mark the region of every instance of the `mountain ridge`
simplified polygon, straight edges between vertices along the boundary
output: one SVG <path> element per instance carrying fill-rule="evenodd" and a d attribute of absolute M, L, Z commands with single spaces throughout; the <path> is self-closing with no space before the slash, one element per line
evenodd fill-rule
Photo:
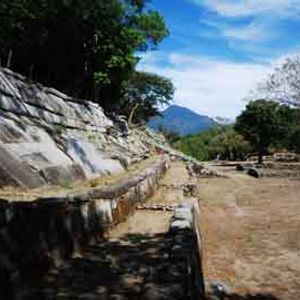
<path fill-rule="evenodd" d="M 161 113 L 161 116 L 157 116 L 152 118 L 148 123 L 149 127 L 155 130 L 159 130 L 161 127 L 166 130 L 174 132 L 182 136 L 197 134 L 205 131 L 218 124 L 213 119 L 207 116 L 199 114 L 195 112 L 188 108 L 177 105 L 171 105 Z"/>

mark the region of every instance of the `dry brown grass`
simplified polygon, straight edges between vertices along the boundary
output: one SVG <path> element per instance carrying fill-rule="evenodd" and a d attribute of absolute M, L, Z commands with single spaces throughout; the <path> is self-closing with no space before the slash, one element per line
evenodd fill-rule
<path fill-rule="evenodd" d="M 232 291 L 241 295 L 249 293 L 254 295 L 258 293 L 269 293 L 281 300 L 300 300 L 300 180 L 285 178 L 266 178 L 256 179 L 234 172 L 229 172 L 230 178 L 199 179 L 200 190 L 201 224 L 204 243 L 204 251 L 203 255 L 204 271 L 206 278 L 223 282 L 231 287 Z"/>

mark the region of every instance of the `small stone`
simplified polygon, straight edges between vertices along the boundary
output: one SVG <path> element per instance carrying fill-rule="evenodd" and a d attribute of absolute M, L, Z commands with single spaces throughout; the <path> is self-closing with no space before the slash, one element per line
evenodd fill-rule
<path fill-rule="evenodd" d="M 262 176 L 262 173 L 256 168 L 249 168 L 247 172 L 247 174 L 253 177 L 258 178 Z"/>
<path fill-rule="evenodd" d="M 177 220 L 185 220 L 192 224 L 193 220 L 193 217 L 191 209 L 184 207 L 180 207 L 182 208 L 176 208 L 175 211 L 174 218 Z"/>
<path fill-rule="evenodd" d="M 189 221 L 185 220 L 176 220 L 172 222 L 170 226 L 171 229 L 191 229 L 191 225 Z"/>
<path fill-rule="evenodd" d="M 236 169 L 238 171 L 244 171 L 244 169 L 245 169 L 243 165 L 239 164 L 237 164 Z"/>
<path fill-rule="evenodd" d="M 126 299 L 125 296 L 118 294 L 111 294 L 109 299 L 114 300 L 125 300 Z"/>

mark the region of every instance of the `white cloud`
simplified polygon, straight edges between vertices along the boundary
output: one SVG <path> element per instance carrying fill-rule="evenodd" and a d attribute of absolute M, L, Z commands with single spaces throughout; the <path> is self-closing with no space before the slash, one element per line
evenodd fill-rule
<path fill-rule="evenodd" d="M 201 20 L 201 23 L 205 24 L 218 30 L 219 34 L 229 39 L 240 41 L 252 42 L 255 43 L 270 40 L 279 35 L 278 30 L 277 33 L 273 32 L 274 23 L 268 19 L 256 19 L 249 23 L 245 25 L 228 25 L 225 21 L 208 20 Z"/>
<path fill-rule="evenodd" d="M 206 17 L 209 19 L 204 21 L 204 23 L 217 29 L 219 33 L 230 41 L 235 40 L 243 41 L 251 44 L 255 44 L 268 41 L 276 38 L 280 38 L 282 33 L 281 30 L 278 30 L 278 25 L 280 20 L 292 20 L 300 18 L 300 0 L 191 0 L 212 12 L 216 13 L 219 17 Z M 236 20 L 242 17 L 250 17 L 249 23 L 243 24 L 237 24 L 233 25 L 230 21 Z M 214 18 L 211 20 L 208 18 Z"/>
<path fill-rule="evenodd" d="M 291 52 L 292 48 L 287 51 L 282 41 L 288 33 L 290 38 L 291 33 L 286 31 L 289 27 L 284 27 L 288 20 L 300 19 L 300 0 L 189 0 L 197 3 L 212 13 L 202 14 L 201 22 L 207 26 L 211 27 L 206 36 L 217 38 L 225 37 L 228 45 L 231 49 L 240 50 L 253 58 L 255 62 L 243 62 L 212 58 L 202 56 L 188 55 L 177 53 L 157 53 L 147 54 L 139 65 L 140 69 L 159 74 L 171 78 L 176 86 L 175 103 L 188 107 L 199 113 L 206 114 L 210 116 L 219 116 L 232 118 L 238 115 L 244 107 L 246 103 L 243 99 L 248 96 L 250 91 L 273 70 L 274 65 L 279 57 L 285 52 Z M 299 52 L 298 46 L 293 47 L 295 53 Z M 268 43 L 271 39 L 273 43 Z M 273 42 L 277 39 L 278 43 Z M 241 17 L 249 17 L 244 19 Z"/>
<path fill-rule="evenodd" d="M 202 57 L 196 57 L 173 53 L 166 56 L 166 60 L 170 63 L 168 67 L 161 67 L 156 64 L 148 63 L 146 56 L 139 66 L 140 69 L 159 74 L 171 78 L 176 86 L 175 103 L 188 107 L 197 112 L 211 116 L 234 117 L 238 115 L 245 105 L 243 98 L 248 95 L 249 91 L 255 86 L 257 82 L 264 78 L 271 71 L 271 64 L 257 63 L 242 63 L 213 59 Z"/>
<path fill-rule="evenodd" d="M 295 16 L 299 13 L 300 7 L 299 9 L 300 0 L 194 0 L 194 2 L 207 7 L 211 10 L 217 13 L 222 16 L 227 17 L 241 17 L 262 15 L 271 14 L 276 14 L 277 18 L 281 16 L 282 17 L 286 17 Z"/>
<path fill-rule="evenodd" d="M 222 34 L 226 37 L 239 40 L 256 42 L 265 41 L 271 39 L 274 35 L 271 33 L 270 35 L 269 25 L 262 22 L 253 22 L 249 24 L 250 25 L 239 27 L 224 27 L 222 30 Z"/>

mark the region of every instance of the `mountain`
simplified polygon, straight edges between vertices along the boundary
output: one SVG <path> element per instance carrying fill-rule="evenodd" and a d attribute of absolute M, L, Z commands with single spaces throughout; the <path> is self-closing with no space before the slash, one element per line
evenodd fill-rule
<path fill-rule="evenodd" d="M 161 127 L 166 130 L 178 133 L 181 136 L 196 134 L 207 130 L 212 127 L 216 125 L 215 121 L 207 116 L 200 115 L 187 108 L 178 106 L 176 105 L 172 105 L 162 112 L 162 116 L 158 116 L 151 119 L 148 124 L 149 127 L 155 130 L 157 130 Z"/>

